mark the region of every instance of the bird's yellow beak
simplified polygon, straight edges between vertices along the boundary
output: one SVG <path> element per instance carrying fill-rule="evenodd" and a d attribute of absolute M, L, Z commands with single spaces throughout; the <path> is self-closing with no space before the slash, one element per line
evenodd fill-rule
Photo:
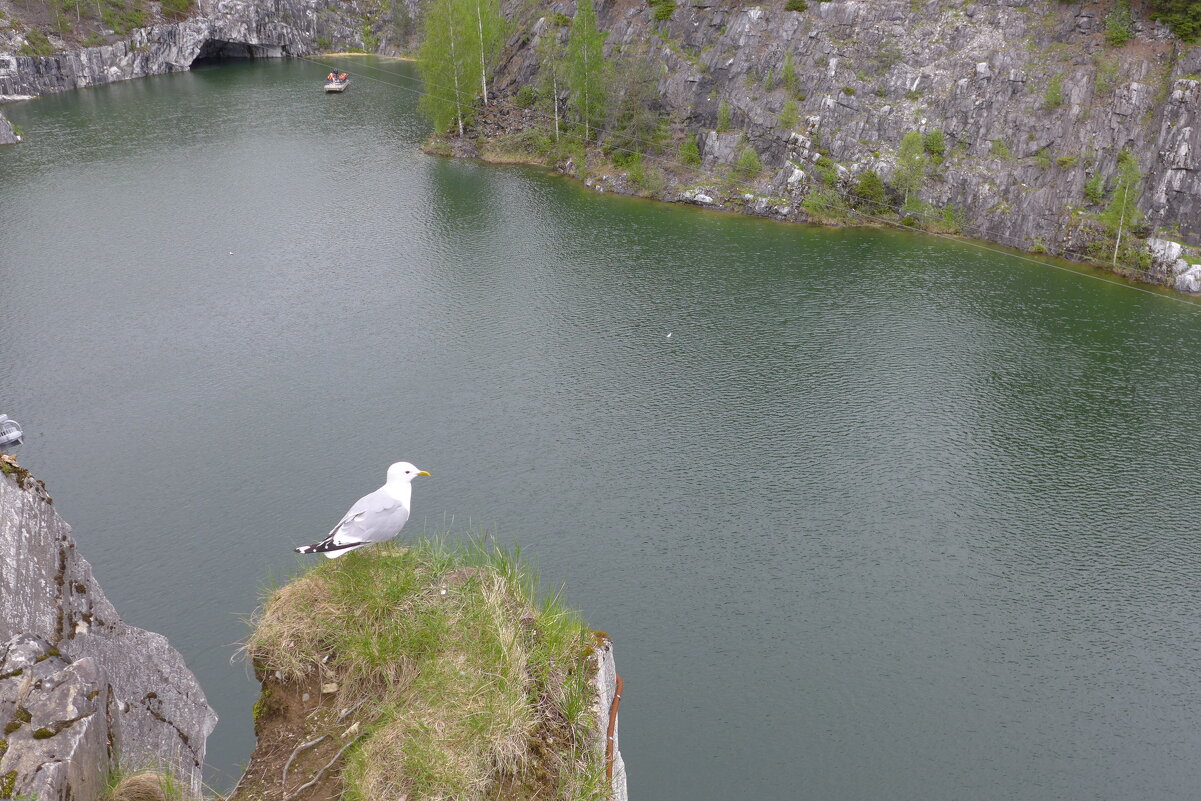
<path fill-rule="evenodd" d="M 417 476 L 426 476 L 428 477 L 432 475 L 428 472 L 423 470 L 421 470 L 416 473 Z"/>

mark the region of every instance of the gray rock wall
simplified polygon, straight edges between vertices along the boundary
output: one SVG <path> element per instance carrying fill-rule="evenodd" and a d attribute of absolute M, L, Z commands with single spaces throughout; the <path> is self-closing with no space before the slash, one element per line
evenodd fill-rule
<path fill-rule="evenodd" d="M 196 16 L 183 22 L 159 24 L 131 31 L 126 38 L 112 44 L 62 52 L 46 57 L 18 55 L 22 41 L 16 33 L 0 41 L 0 96 L 38 95 L 158 74 L 188 70 L 198 57 L 223 52 L 227 55 L 262 58 L 316 54 L 320 44 L 342 48 L 364 48 L 364 23 L 368 9 L 356 0 L 336 3 L 319 0 L 198 0 Z M 387 22 L 376 19 L 375 26 L 383 26 Z M 387 46 L 386 34 L 381 49 Z"/>
<path fill-rule="evenodd" d="M 655 21 L 652 8 L 637 0 L 597 0 L 598 15 L 609 57 L 646 56 L 659 71 L 658 90 L 663 109 L 677 129 L 697 137 L 707 173 L 730 164 L 745 145 L 754 146 L 766 169 L 744 211 L 804 220 L 798 204 L 820 179 L 816 161 L 824 155 L 837 163 L 844 192 L 869 168 L 888 178 L 896 171 L 898 146 L 907 132 L 944 132 L 946 156 L 929 170 L 920 196 L 936 214 L 951 206 L 969 235 L 1014 246 L 1079 257 L 1094 243 L 1089 224 L 1104 206 L 1085 199 L 1084 186 L 1094 175 L 1112 183 L 1121 150 L 1133 152 L 1144 177 L 1137 200 L 1148 221 L 1140 236 L 1164 236 L 1201 246 L 1201 47 L 1183 45 L 1167 28 L 1135 13 L 1135 38 L 1121 48 L 1107 45 L 1103 31 L 1112 2 L 1037 0 L 810 0 L 805 12 L 784 11 L 782 0 L 751 6 L 729 0 L 681 0 L 668 21 Z M 547 21 L 551 12 L 574 15 L 572 2 L 555 2 L 511 41 L 496 88 L 511 93 L 537 76 L 536 48 L 541 35 L 567 35 Z M 693 174 L 677 182 L 712 200 L 705 177 Z M 719 106 L 730 108 L 730 132 L 717 134 Z M 781 113 L 790 100 L 796 103 L 796 123 L 781 123 Z M 792 87 L 783 80 L 785 58 L 790 58 L 797 79 Z M 521 20 L 524 6 L 509 2 L 509 15 Z"/>
<path fill-rule="evenodd" d="M 59 517 L 42 488 L 19 475 L 0 475 L 0 644 L 0 709 L 6 740 L 0 760 L 0 778 L 11 777 L 17 795 L 24 793 L 44 801 L 93 798 L 89 790 L 115 757 L 125 766 L 169 766 L 180 782 L 199 794 L 206 739 L 217 722 L 197 681 L 178 653 L 163 636 L 124 624 L 94 578 L 89 563 L 78 553 L 68 525 Z"/>
<path fill-rule="evenodd" d="M 13 144 L 19 143 L 22 139 L 15 132 L 12 126 L 2 113 L 0 113 L 0 145 Z"/>
<path fill-rule="evenodd" d="M 596 680 L 597 695 L 594 710 L 602 746 L 606 743 L 610 713 L 617 690 L 617 676 L 612 643 L 608 641 L 597 651 L 598 669 Z M 611 793 L 608 797 L 609 801 L 628 801 L 626 771 L 619 747 L 617 726 L 615 726 L 613 737 L 613 763 Z"/>

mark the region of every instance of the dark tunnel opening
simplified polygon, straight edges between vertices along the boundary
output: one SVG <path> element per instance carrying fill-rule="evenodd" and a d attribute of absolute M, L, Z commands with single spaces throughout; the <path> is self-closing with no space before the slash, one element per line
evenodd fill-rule
<path fill-rule="evenodd" d="M 205 65 L 234 60 L 245 60 L 268 57 L 273 55 L 267 47 L 239 42 L 211 39 L 205 41 L 191 64 L 193 68 Z"/>

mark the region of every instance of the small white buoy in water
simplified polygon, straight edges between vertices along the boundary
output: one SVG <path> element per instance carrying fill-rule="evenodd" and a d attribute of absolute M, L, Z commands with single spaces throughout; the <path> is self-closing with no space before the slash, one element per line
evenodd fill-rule
<path fill-rule="evenodd" d="M 232 251 L 230 252 L 229 253 L 230 256 L 234 255 Z"/>
<path fill-rule="evenodd" d="M 672 333 L 670 331 L 668 334 L 667 332 L 666 338 L 670 338 L 672 337 Z"/>

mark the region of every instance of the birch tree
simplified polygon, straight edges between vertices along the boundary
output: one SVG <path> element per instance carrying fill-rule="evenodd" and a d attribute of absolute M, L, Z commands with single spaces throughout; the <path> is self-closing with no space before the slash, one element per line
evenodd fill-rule
<path fill-rule="evenodd" d="M 926 164 L 923 137 L 919 131 L 911 131 L 903 137 L 898 151 L 897 166 L 893 176 L 893 186 L 904 195 L 903 208 L 910 210 L 910 195 L 920 190 L 925 177 Z"/>
<path fill-rule="evenodd" d="M 435 0 L 427 8 L 423 23 L 423 38 L 419 53 L 418 67 L 424 81 L 424 92 L 418 105 L 430 119 L 436 131 L 444 132 L 455 122 L 461 137 L 470 116 L 470 105 L 476 93 L 467 88 L 475 85 L 468 72 L 475 60 L 476 36 L 470 36 L 472 20 L 468 17 L 466 5 L 460 0 Z"/>
<path fill-rule="evenodd" d="M 504 20 L 501 14 L 496 0 L 466 0 L 474 6 L 477 31 L 477 40 L 482 97 L 485 105 L 488 105 L 488 75 L 494 68 L 495 59 L 501 48 L 504 36 Z"/>
<path fill-rule="evenodd" d="M 539 95 L 550 98 L 551 104 L 550 112 L 553 116 L 554 128 L 554 139 L 558 143 L 561 129 L 560 114 L 560 96 L 565 85 L 565 49 L 557 29 L 552 30 L 549 25 L 538 45 L 538 51 L 540 58 L 540 78 L 543 85 Z"/>
<path fill-rule="evenodd" d="M 476 99 L 481 96 L 487 99 L 487 83 L 504 38 L 504 23 L 496 0 L 433 0 L 426 10 L 423 22 L 423 38 L 419 53 L 419 67 L 425 86 L 419 106 L 440 133 L 455 124 L 460 137 L 471 120 Z"/>
<path fill-rule="evenodd" d="M 1130 151 L 1123 149 L 1118 156 L 1118 172 L 1110 202 L 1100 216 L 1101 221 L 1115 237 L 1112 261 L 1116 265 L 1120 247 L 1124 234 L 1128 234 L 1130 228 L 1141 225 L 1145 218 L 1137 204 L 1140 192 L 1139 186 L 1143 176 L 1139 170 L 1138 160 Z"/>
<path fill-rule="evenodd" d="M 592 131 L 603 124 L 605 113 L 606 90 L 605 83 L 605 60 L 603 54 L 603 43 L 606 35 L 598 29 L 595 11 L 592 0 L 578 0 L 576 14 L 571 25 L 567 57 L 568 65 L 567 76 L 571 95 L 571 103 L 576 113 L 577 120 L 583 125 L 585 140 L 592 138 Z"/>

